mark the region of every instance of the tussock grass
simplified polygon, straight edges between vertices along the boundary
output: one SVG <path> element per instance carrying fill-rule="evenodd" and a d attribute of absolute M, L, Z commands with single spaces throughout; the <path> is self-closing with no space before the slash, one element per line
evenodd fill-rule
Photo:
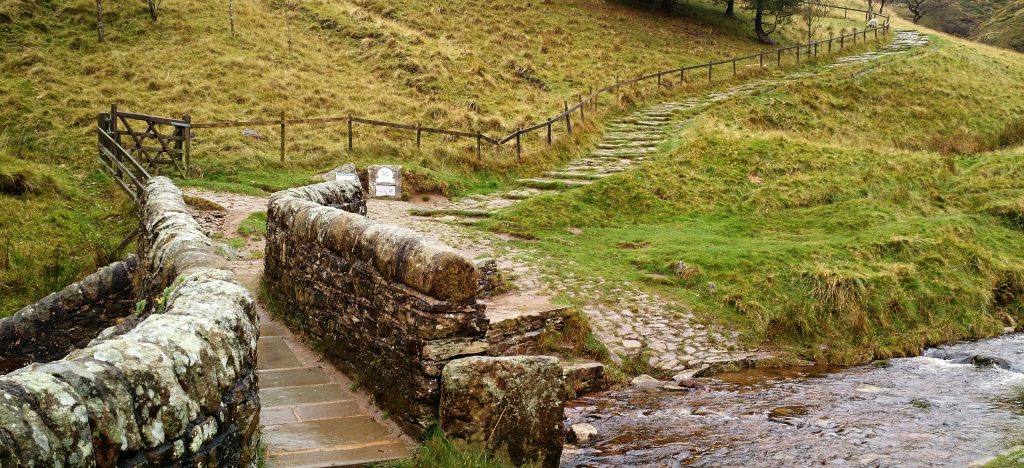
<path fill-rule="evenodd" d="M 637 169 L 563 194 L 530 199 L 495 220 L 494 229 L 537 239 L 543 255 L 575 274 L 621 278 L 690 304 L 707 319 L 741 330 L 748 343 L 832 363 L 852 363 L 917 353 L 923 346 L 957 339 L 990 336 L 1024 320 L 1022 302 L 1024 199 L 1024 149 L 988 145 L 946 153 L 928 144 L 934 136 L 961 126 L 984 142 L 992 142 L 1019 118 L 1024 99 L 1013 85 L 1024 70 L 1024 60 L 986 48 L 945 41 L 931 49 L 853 80 L 848 70 L 833 71 L 821 81 L 798 81 L 773 91 L 725 103 L 697 117 L 660 158 Z M 951 84 L 923 80 L 939 73 L 956 80 Z M 682 260 L 688 269 L 678 274 L 673 269 Z M 645 245 L 641 250 L 620 248 L 626 245 Z M 582 234 L 570 234 L 569 227 L 582 229 Z"/>

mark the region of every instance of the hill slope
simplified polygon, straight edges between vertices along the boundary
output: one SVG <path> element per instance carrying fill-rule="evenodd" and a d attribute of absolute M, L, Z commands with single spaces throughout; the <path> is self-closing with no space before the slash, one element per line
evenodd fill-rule
<path fill-rule="evenodd" d="M 975 34 L 975 38 L 985 43 L 1024 52 L 1024 0 L 1014 0 L 995 13 L 979 27 Z"/>
<path fill-rule="evenodd" d="M 929 48 L 874 65 L 836 69 L 823 78 L 803 80 L 720 104 L 686 122 L 676 141 L 653 161 L 629 173 L 609 177 L 585 188 L 530 200 L 499 216 L 497 229 L 538 238 L 540 250 L 568 275 L 622 278 L 687 303 L 721 323 L 743 331 L 748 342 L 831 362 L 847 363 L 918 352 L 926 344 L 997 333 L 1024 320 L 1024 240 L 1023 231 L 1024 97 L 1019 91 L 1024 78 L 1024 56 L 958 40 L 934 38 Z M 680 275 L 676 270 L 679 261 L 688 266 Z"/>
<path fill-rule="evenodd" d="M 712 2 L 694 1 L 686 16 L 669 15 L 646 2 L 562 1 L 437 2 L 421 0 L 308 0 L 291 9 L 288 2 L 235 2 L 235 34 L 229 30 L 227 2 L 212 4 L 195 0 L 161 2 L 159 21 L 151 23 L 144 2 L 113 0 L 103 2 L 106 43 L 96 41 L 96 1 L 47 2 L 0 0 L 0 181 L 17 177 L 32 181 L 32 191 L 0 192 L 0 316 L 41 296 L 109 259 L 112 248 L 131 227 L 130 207 L 106 177 L 96 171 L 94 126 L 96 115 L 117 102 L 121 110 L 171 116 L 190 113 L 195 121 L 255 119 L 355 114 L 360 116 L 498 134 L 557 113 L 568 99 L 614 77 L 753 52 L 761 48 L 750 31 L 749 16 L 728 20 Z M 512 154 L 494 154 L 478 162 L 469 142 L 450 142 L 427 136 L 422 153 L 413 151 L 409 134 L 360 130 L 355 154 L 346 154 L 339 125 L 289 128 L 288 162 L 279 163 L 275 127 L 258 127 L 259 138 L 242 137 L 239 129 L 196 131 L 192 154 L 200 177 L 188 183 L 256 193 L 307 183 L 311 176 L 344 162 L 400 162 L 417 175 L 416 182 L 439 191 L 454 192 L 488 184 L 522 169 Z M 526 167 L 565 156 L 557 151 L 530 155 Z"/>

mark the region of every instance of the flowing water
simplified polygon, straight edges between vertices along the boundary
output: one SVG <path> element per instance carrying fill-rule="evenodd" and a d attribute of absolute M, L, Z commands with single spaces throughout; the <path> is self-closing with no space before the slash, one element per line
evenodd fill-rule
<path fill-rule="evenodd" d="M 1013 334 L 983 341 L 945 346 L 925 354 L 939 357 L 900 358 L 852 368 L 812 367 L 752 370 L 720 375 L 701 390 L 670 392 L 657 387 L 629 389 L 596 394 L 571 402 L 566 409 L 569 424 L 587 422 L 599 429 L 596 441 L 563 454 L 563 466 L 902 466 L 962 466 L 1024 442 L 1024 403 L 1019 392 L 1024 388 L 1024 334 Z M 956 363 L 977 355 L 1001 358 L 1003 367 Z"/>

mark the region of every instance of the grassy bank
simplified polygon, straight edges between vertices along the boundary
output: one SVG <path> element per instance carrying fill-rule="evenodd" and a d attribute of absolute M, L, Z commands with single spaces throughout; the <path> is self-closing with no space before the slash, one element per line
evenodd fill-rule
<path fill-rule="evenodd" d="M 116 102 L 122 110 L 170 116 L 191 114 L 194 122 L 355 114 L 380 119 L 500 134 L 559 112 L 565 101 L 615 77 L 754 52 L 762 47 L 751 34 L 748 11 L 735 20 L 721 17 L 720 6 L 704 0 L 693 2 L 683 15 L 669 15 L 646 2 L 561 1 L 526 4 L 519 2 L 448 2 L 352 0 L 320 0 L 297 3 L 293 9 L 285 2 L 235 2 L 235 32 L 229 30 L 227 6 L 191 0 L 161 3 L 159 21 L 150 22 L 144 3 L 104 2 L 105 43 L 96 42 L 96 2 L 77 0 L 59 3 L 0 0 L 0 172 L 36 180 L 40 190 L 0 196 L 0 240 L 12 245 L 13 267 L 0 262 L 0 317 L 90 269 L 128 230 L 129 205 L 96 170 L 93 128 L 97 114 Z M 411 178 L 406 182 L 420 190 L 453 194 L 487 191 L 518 176 L 572 157 L 578 149 L 573 139 L 520 161 L 508 150 L 475 157 L 475 142 L 425 137 L 422 151 L 414 150 L 414 136 L 385 130 L 357 128 L 355 153 L 346 153 L 342 125 L 289 127 L 286 162 L 279 161 L 276 127 L 256 127 L 257 136 L 242 136 L 241 129 L 197 130 L 192 148 L 198 177 L 186 184 L 256 194 L 308 183 L 313 176 L 344 162 L 404 164 Z M 793 42 L 795 28 L 781 34 L 782 42 Z M 540 139 L 527 139 L 526 146 L 540 147 Z"/>
<path fill-rule="evenodd" d="M 1021 235 L 1024 156 L 1014 130 L 1024 99 L 1016 90 L 1024 75 L 1024 60 L 985 47 L 942 42 L 912 57 L 891 61 L 855 76 L 872 65 L 831 71 L 826 78 L 793 82 L 774 90 L 724 103 L 693 119 L 653 162 L 579 190 L 529 200 L 499 217 L 494 228 L 538 239 L 538 247 L 562 273 L 629 280 L 690 305 L 706 318 L 743 331 L 743 339 L 752 344 L 828 362 L 849 363 L 916 352 L 926 344 L 994 334 L 1024 319 L 1019 298 L 1024 291 L 1024 239 Z"/>

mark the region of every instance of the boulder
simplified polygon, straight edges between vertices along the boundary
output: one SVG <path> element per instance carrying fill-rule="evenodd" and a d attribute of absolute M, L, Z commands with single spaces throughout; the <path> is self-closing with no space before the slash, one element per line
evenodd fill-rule
<path fill-rule="evenodd" d="M 563 368 L 563 375 L 565 383 L 566 393 L 568 396 L 577 397 L 585 393 L 602 390 L 606 387 L 605 372 L 605 368 L 604 364 L 594 362 L 570 365 Z"/>
<path fill-rule="evenodd" d="M 631 385 L 644 387 L 651 386 L 655 386 L 664 383 L 649 375 L 641 374 L 631 380 Z"/>
<path fill-rule="evenodd" d="M 597 428 L 591 424 L 587 423 L 576 423 L 578 424 L 573 424 L 567 434 L 568 441 L 577 444 L 585 444 L 590 442 L 597 436 L 598 432 Z"/>
<path fill-rule="evenodd" d="M 500 458 L 506 458 L 516 465 L 535 464 L 552 467 L 558 466 L 563 440 L 564 398 L 562 388 L 562 369 L 557 358 L 545 356 L 516 356 L 512 357 L 469 357 L 450 362 L 443 368 L 440 413 L 441 430 L 451 439 L 482 449 Z"/>

